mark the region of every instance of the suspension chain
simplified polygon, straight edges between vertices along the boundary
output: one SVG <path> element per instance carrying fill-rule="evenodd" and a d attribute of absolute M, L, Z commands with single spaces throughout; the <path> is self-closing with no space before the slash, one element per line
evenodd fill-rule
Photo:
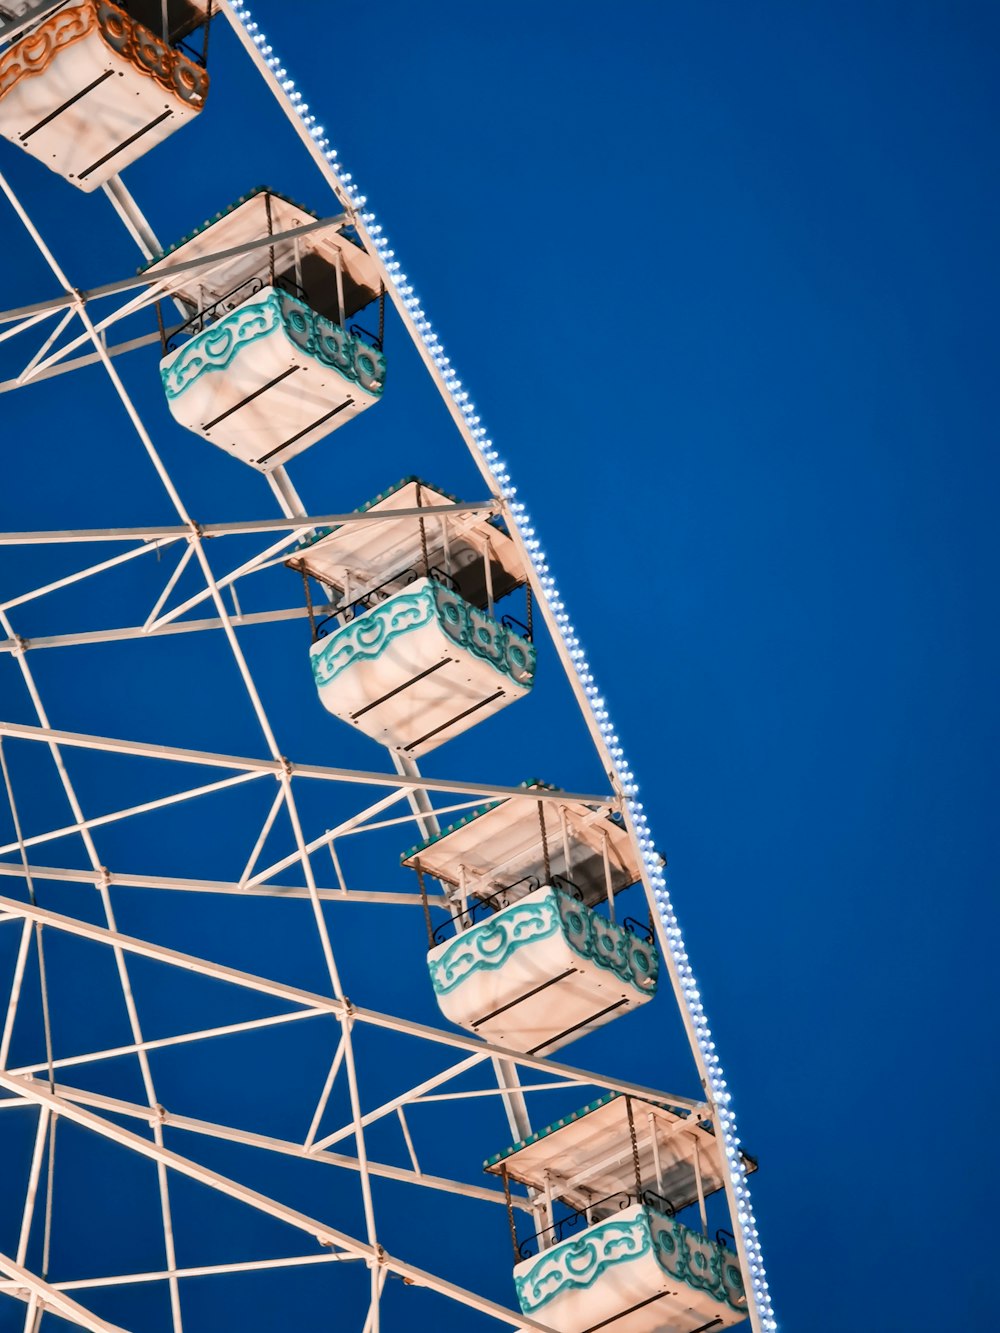
<path fill-rule="evenodd" d="M 418 881 L 428 938 L 428 947 L 433 948 L 435 944 L 432 920 L 429 906 L 429 902 L 422 869 L 418 860 L 414 866 Z"/>
<path fill-rule="evenodd" d="M 507 1167 L 503 1164 L 501 1170 L 507 1211 L 515 1262 L 516 1265 L 520 1258 L 512 1198 Z"/>
<path fill-rule="evenodd" d="M 422 559 L 424 570 L 424 574 L 429 577 L 429 562 L 425 520 L 421 517 L 419 520 L 419 527 Z M 416 501 L 418 509 L 423 507 L 422 494 L 422 487 L 418 480 L 416 487 Z"/>
<path fill-rule="evenodd" d="M 551 872 L 550 857 L 544 813 L 544 805 L 543 801 L 537 801 L 537 807 L 542 847 L 544 875 L 546 884 L 551 883 Z"/>
<path fill-rule="evenodd" d="M 270 192 L 265 191 L 264 198 L 268 237 L 273 237 L 273 227 Z M 274 288 L 275 282 L 275 248 L 272 244 L 269 248 L 269 285 Z"/>
<path fill-rule="evenodd" d="M 308 574 L 303 564 L 299 569 L 302 575 L 305 593 L 306 607 L 311 630 L 312 642 L 316 643 L 316 627 L 315 616 Z"/>
<path fill-rule="evenodd" d="M 636 1201 L 639 1202 L 642 1191 L 640 1164 L 631 1098 L 627 1094 L 625 1099 L 631 1144 L 636 1188 Z"/>

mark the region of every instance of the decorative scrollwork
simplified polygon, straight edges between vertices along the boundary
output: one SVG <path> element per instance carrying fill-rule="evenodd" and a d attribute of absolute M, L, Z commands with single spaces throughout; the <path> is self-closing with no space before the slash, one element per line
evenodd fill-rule
<path fill-rule="evenodd" d="M 173 351 L 183 342 L 216 322 L 221 316 L 230 312 L 264 288 L 264 278 L 259 276 L 242 283 L 195 314 L 172 332 L 164 347 L 165 352 Z"/>
<path fill-rule="evenodd" d="M 653 1249 L 648 1217 L 643 1210 L 630 1210 L 610 1220 L 589 1228 L 577 1239 L 566 1241 L 529 1258 L 536 1260 L 530 1267 L 515 1276 L 515 1285 L 522 1312 L 532 1315 L 566 1292 L 590 1288 L 609 1269 L 639 1258 Z"/>
<path fill-rule="evenodd" d="M 631 1196 L 621 1196 L 626 1205 L 616 1216 L 592 1225 L 575 1238 L 557 1241 L 539 1254 L 533 1251 L 523 1257 L 526 1267 L 516 1273 L 515 1283 L 522 1312 L 533 1315 L 565 1293 L 589 1289 L 609 1269 L 651 1253 L 671 1279 L 705 1295 L 739 1313 L 746 1311 L 746 1296 L 739 1264 L 733 1253 L 688 1228 L 643 1197 L 634 1204 Z"/>
<path fill-rule="evenodd" d="M 517 903 L 476 927 L 458 935 L 439 956 L 427 959 L 434 992 L 440 997 L 448 994 L 477 973 L 494 972 L 503 967 L 511 956 L 522 948 L 555 935 L 559 929 L 559 914 L 551 897 L 543 897 L 542 901 Z"/>
<path fill-rule="evenodd" d="M 96 30 L 107 47 L 137 70 L 153 79 L 165 90 L 196 109 L 200 109 L 207 95 L 209 80 L 206 71 L 130 16 L 110 0 L 83 0 L 47 18 L 0 57 L 0 99 L 23 79 L 43 74 L 60 53 Z"/>
<path fill-rule="evenodd" d="M 80 5 L 61 10 L 49 18 L 0 56 L 0 99 L 9 92 L 23 79 L 42 74 L 59 52 L 87 36 L 97 25 L 96 7 L 89 1 Z"/>
<path fill-rule="evenodd" d="M 385 371 L 384 358 L 370 349 L 365 353 L 378 360 L 375 373 L 365 372 L 366 385 L 358 377 L 355 345 L 349 334 L 312 310 L 307 303 L 280 288 L 262 287 L 256 298 L 252 295 L 227 313 L 219 315 L 161 364 L 161 376 L 168 399 L 176 398 L 205 374 L 222 371 L 230 365 L 242 346 L 279 329 L 295 347 L 374 396 L 381 395 Z M 204 311 L 194 318 L 204 321 Z"/>
<path fill-rule="evenodd" d="M 165 90 L 199 110 L 207 95 L 209 80 L 205 69 L 186 58 L 182 53 L 134 19 L 110 0 L 97 0 L 96 11 L 97 25 L 104 42 L 119 56 L 129 61 L 136 69 L 152 78 Z M 93 0 L 87 2 L 93 8 Z"/>
<path fill-rule="evenodd" d="M 339 604 L 326 616 L 316 624 L 314 642 L 326 636 L 329 632 L 325 627 L 332 621 L 339 619 L 345 625 L 356 619 L 360 615 L 392 596 L 402 588 L 416 581 L 419 576 L 415 568 L 409 567 L 394 574 L 382 583 L 350 600 Z"/>
<path fill-rule="evenodd" d="M 462 923 L 464 929 L 472 926 L 480 919 L 504 909 L 520 898 L 540 888 L 539 880 L 534 876 L 527 876 L 509 885 L 499 887 L 492 893 L 484 895 L 477 893 L 474 901 L 467 910 L 455 914 L 439 924 L 433 933 L 433 944 L 442 944 L 450 933 L 457 933 L 458 923 Z"/>
<path fill-rule="evenodd" d="M 536 654 L 531 644 L 515 635 L 497 620 L 473 607 L 453 591 L 440 585 L 435 585 L 435 595 L 441 628 L 457 643 L 510 677 L 519 684 L 529 685 L 534 678 Z"/>
<path fill-rule="evenodd" d="M 656 988 L 659 968 L 659 955 L 652 944 L 622 929 L 599 914 L 563 893 L 558 893 L 559 908 L 566 940 L 576 952 L 610 971 L 622 981 L 630 984 L 650 995 Z"/>
<path fill-rule="evenodd" d="M 551 1246 L 563 1242 L 567 1236 L 583 1226 L 589 1226 L 608 1219 L 637 1203 L 668 1217 L 673 1217 L 675 1211 L 670 1201 L 651 1190 L 644 1190 L 637 1195 L 633 1192 L 619 1192 L 588 1203 L 586 1207 L 572 1211 L 549 1227 L 535 1233 L 519 1243 L 517 1252 L 520 1259 L 525 1260 L 540 1252 L 543 1238 L 552 1237 Z"/>
<path fill-rule="evenodd" d="M 746 1310 L 746 1298 L 742 1276 L 736 1256 L 727 1249 L 672 1219 L 651 1213 L 649 1220 L 654 1253 L 659 1263 L 671 1277 L 707 1294 L 737 1311 Z"/>

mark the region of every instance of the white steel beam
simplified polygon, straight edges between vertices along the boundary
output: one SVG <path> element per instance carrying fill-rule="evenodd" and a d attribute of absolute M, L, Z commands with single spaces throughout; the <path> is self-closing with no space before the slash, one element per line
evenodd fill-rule
<path fill-rule="evenodd" d="M 140 1048 L 146 1051 L 188 1044 L 208 1039 L 229 1036 L 305 1019 L 330 1016 L 326 1011 L 313 1008 L 305 1008 L 290 1013 L 267 1016 L 262 1018 L 187 1032 L 169 1037 L 144 1040 Z M 140 1047 L 138 1043 L 131 1044 L 54 1059 L 51 1065 L 52 1071 L 119 1058 L 136 1053 Z M 11 1068 L 10 1073 L 28 1076 L 47 1071 L 49 1067 L 48 1060 L 34 1064 Z"/>
<path fill-rule="evenodd" d="M 380 1247 L 372 1246 L 173 1151 L 122 1128 L 116 1124 L 48 1091 L 44 1086 L 0 1071 L 0 1086 L 116 1143 L 273 1218 L 314 1237 L 320 1245 L 335 1247 L 360 1258 L 373 1267 L 385 1267 L 413 1285 L 427 1288 L 500 1321 L 507 1326 L 542 1333 L 552 1333 L 547 1327 L 389 1254 Z M 84 1323 L 96 1333 L 123 1333 L 111 1327 Z M 20 1279 L 25 1270 L 10 1271 L 6 1261 L 0 1264 L 13 1277 Z M 47 1288 L 57 1299 L 68 1300 L 60 1292 Z"/>
<path fill-rule="evenodd" d="M 97 364 L 102 360 L 98 353 L 85 353 L 67 360 L 62 360 L 31 375 L 29 379 L 18 377 L 0 382 L 0 394 L 6 393 L 43 382 L 81 368 Z M 156 344 L 161 341 L 160 335 L 158 331 L 117 343 L 108 345 L 106 350 L 108 357 L 115 358 L 126 353 Z M 178 329 L 169 327 L 165 332 L 169 338 Z"/>
<path fill-rule="evenodd" d="M 180 1268 L 172 1272 L 162 1271 L 122 1274 L 69 1280 L 50 1284 L 54 1290 L 62 1292 L 167 1281 L 172 1276 L 180 1279 L 254 1272 L 271 1269 L 301 1267 L 317 1264 L 358 1261 L 359 1256 L 335 1252 L 202 1266 Z M 11 1294 L 18 1284 L 10 1279 L 0 1280 L 0 1292 Z"/>
<path fill-rule="evenodd" d="M 225 621 L 218 617 L 187 621 L 172 622 L 154 631 L 143 626 L 103 629 L 51 636 L 34 636 L 29 639 L 17 637 L 0 640 L 0 652 L 15 654 L 31 650 L 86 646 L 98 644 L 136 640 L 149 640 L 168 635 L 198 632 L 225 630 L 227 623 L 239 628 L 307 618 L 308 612 L 304 606 L 260 612 L 231 615 Z M 331 605 L 314 608 L 314 614 L 328 614 L 336 609 Z"/>
<path fill-rule="evenodd" d="M 12 1295 L 29 1294 L 42 1306 L 72 1323 L 93 1333 L 128 1333 L 124 1329 L 97 1317 L 77 1302 L 6 1255 L 0 1253 L 0 1270 L 7 1274 L 14 1284 L 7 1292 Z"/>
<path fill-rule="evenodd" d="M 107 870 L 105 881 L 109 886 L 239 896 L 261 896 L 292 899 L 308 898 L 311 892 L 304 886 L 260 885 L 243 885 L 237 882 L 170 878 Z M 0 877 L 71 883 L 93 886 L 102 878 L 92 871 L 31 865 L 26 870 L 22 865 L 0 862 Z M 318 893 L 324 902 L 365 903 L 421 907 L 421 900 L 416 893 L 389 892 L 349 889 L 346 894 L 342 889 L 319 888 Z M 448 902 L 440 893 L 428 894 L 431 907 L 448 911 Z"/>
<path fill-rule="evenodd" d="M 0 856 L 24 848 L 35 846 L 80 833 L 85 828 L 90 830 L 188 801 L 232 788 L 266 775 L 258 773 L 246 773 L 195 788 L 186 790 L 107 814 L 85 819 L 79 824 L 66 825 L 42 834 L 25 837 L 22 841 L 0 846 Z"/>
<path fill-rule="evenodd" d="M 300 514 L 263 519 L 197 524 L 202 537 L 219 537 L 260 532 L 293 530 L 302 535 L 321 527 L 336 527 L 348 524 L 362 525 L 389 521 L 426 519 L 438 515 L 472 514 L 488 517 L 501 511 L 501 502 L 492 499 L 478 502 L 458 502 L 449 505 L 400 508 L 385 512 L 371 510 L 342 513 L 313 515 Z M 0 532 L 0 545 L 47 544 L 117 541 L 148 541 L 158 538 L 190 538 L 191 530 L 189 525 L 154 525 L 147 527 L 52 530 L 13 532 Z"/>
<path fill-rule="evenodd" d="M 240 255 L 260 249 L 266 249 L 280 241 L 288 240 L 344 223 L 347 214 L 338 214 L 267 236 L 258 238 L 194 259 L 165 264 L 153 274 L 142 274 L 110 282 L 93 288 L 74 291 L 54 266 L 54 272 L 67 290 L 65 295 L 0 312 L 0 325 L 35 316 L 40 316 L 69 308 L 80 309 L 87 304 L 108 296 L 150 286 L 164 286 L 164 280 L 185 272 L 209 269 Z M 11 190 L 5 190 L 16 211 L 20 211 Z M 37 233 L 29 225 L 29 229 L 38 243 Z"/>
<path fill-rule="evenodd" d="M 0 908 L 38 924 L 118 949 L 154 959 L 175 967 L 215 978 L 297 1006 L 329 1013 L 339 1018 L 351 1017 L 354 1021 L 473 1053 L 476 1062 L 494 1056 L 568 1080 L 628 1093 L 647 1100 L 662 1101 L 665 1095 L 662 1091 L 555 1062 L 545 1057 L 513 1051 L 460 1032 L 438 1029 L 400 1017 L 354 1006 L 349 1001 L 312 992 L 126 935 L 114 930 L 13 900 L 0 897 Z M 685 1108 L 699 1104 L 690 1099 L 671 1093 L 668 1100 Z M 386 1103 L 394 1112 L 396 1103 Z M 450 1076 L 462 1071 L 456 1068 Z M 420 1094 L 412 1090 L 409 1096 Z"/>
<path fill-rule="evenodd" d="M 459 793 L 465 795 L 526 800 L 536 804 L 540 801 L 571 802 L 589 805 L 618 803 L 610 796 L 517 787 L 397 774 L 389 774 L 296 763 L 279 758 L 271 760 L 236 756 L 51 729 L 45 726 L 0 722 L 0 736 L 79 748 L 235 770 L 270 773 L 279 778 L 286 774 L 291 777 L 353 783 L 358 785 Z"/>
<path fill-rule="evenodd" d="M 416 1167 L 412 1169 L 387 1163 L 368 1161 L 363 1163 L 356 1157 L 316 1149 L 312 1151 L 294 1142 L 173 1112 L 164 1108 L 160 1114 L 152 1115 L 148 1107 L 117 1098 L 57 1083 L 53 1092 L 67 1101 L 106 1113 L 122 1115 L 148 1124 L 152 1123 L 206 1137 L 219 1139 L 278 1154 L 320 1163 L 374 1176 L 504 1206 L 506 1196 L 499 1190 L 420 1172 Z M 527 1201 L 515 1194 L 512 1201 L 516 1207 L 528 1212 Z M 39 1080 L 33 1080 L 33 1086 L 46 1087 Z M 48 1116 L 44 1108 L 40 1115 Z"/>

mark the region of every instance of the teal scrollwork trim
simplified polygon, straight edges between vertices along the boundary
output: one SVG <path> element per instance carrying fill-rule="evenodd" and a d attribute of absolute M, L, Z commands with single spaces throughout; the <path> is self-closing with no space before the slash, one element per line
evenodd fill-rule
<path fill-rule="evenodd" d="M 226 369 L 244 346 L 275 331 L 280 323 L 279 309 L 273 293 L 267 297 L 249 301 L 223 317 L 180 348 L 168 365 L 161 366 L 161 377 L 168 400 L 178 398 L 205 374 Z"/>
<path fill-rule="evenodd" d="M 617 978 L 645 995 L 652 995 L 656 990 L 659 966 L 658 951 L 642 938 L 624 930 L 560 890 L 555 890 L 565 938 L 570 947 L 580 956 L 613 973 Z"/>
<path fill-rule="evenodd" d="M 440 624 L 445 633 L 461 646 L 525 688 L 530 688 L 535 674 L 536 654 L 534 647 L 487 614 L 473 607 L 457 594 L 440 584 L 432 583 Z"/>
<path fill-rule="evenodd" d="M 577 1239 L 554 1247 L 540 1255 L 528 1270 L 515 1275 L 515 1286 L 522 1313 L 532 1315 L 564 1292 L 589 1288 L 612 1266 L 638 1258 L 652 1250 L 653 1246 L 648 1215 L 643 1209 L 632 1216 L 610 1220 L 590 1228 Z"/>
<path fill-rule="evenodd" d="M 457 936 L 439 956 L 427 960 L 434 992 L 439 996 L 447 995 L 475 974 L 501 969 L 518 949 L 555 935 L 560 925 L 559 913 L 552 897 L 548 896 L 537 902 L 516 904 L 500 913 L 486 924 L 471 929 Z"/>
<path fill-rule="evenodd" d="M 385 358 L 381 352 L 314 311 L 304 302 L 282 290 L 272 293 L 279 302 L 282 321 L 286 335 L 294 345 L 374 397 L 381 396 L 385 378 Z"/>
<path fill-rule="evenodd" d="M 314 679 L 318 689 L 329 685 L 347 668 L 360 661 L 373 661 L 378 659 L 394 639 L 433 621 L 435 614 L 435 606 L 430 586 L 416 592 L 399 594 L 334 632 L 324 640 L 322 649 L 312 655 L 311 662 Z"/>
<path fill-rule="evenodd" d="M 177 398 L 205 374 L 226 370 L 245 345 L 280 329 L 294 346 L 374 398 L 381 396 L 385 377 L 385 359 L 383 354 L 315 312 L 305 303 L 279 289 L 272 289 L 251 298 L 184 344 L 169 363 L 161 367 L 161 377 L 168 400 Z"/>
<path fill-rule="evenodd" d="M 474 926 L 455 937 L 441 954 L 428 960 L 434 991 L 439 995 L 448 994 L 479 971 L 494 971 L 504 966 L 519 949 L 559 932 L 575 954 L 612 972 L 617 978 L 646 996 L 655 992 L 658 970 L 658 954 L 648 943 L 621 929 L 552 886 L 533 902 L 520 902 L 502 910 L 484 924 Z"/>
<path fill-rule="evenodd" d="M 417 591 L 397 594 L 329 635 L 321 650 L 312 655 L 313 676 L 318 687 L 329 685 L 344 669 L 358 661 L 378 659 L 392 640 L 401 634 L 435 620 L 443 632 L 471 653 L 482 658 L 526 690 L 531 688 L 534 669 L 534 650 L 490 617 L 482 616 L 456 595 L 429 578 Z M 483 628 L 491 636 L 489 644 L 476 640 L 470 628 L 474 614 L 478 633 L 480 620 L 490 622 Z M 523 666 L 512 665 L 512 643 L 524 647 Z"/>
<path fill-rule="evenodd" d="M 741 1313 L 746 1310 L 746 1296 L 741 1272 L 737 1258 L 732 1252 L 670 1218 L 655 1212 L 649 1212 L 649 1221 L 654 1253 L 661 1267 L 672 1277 Z"/>

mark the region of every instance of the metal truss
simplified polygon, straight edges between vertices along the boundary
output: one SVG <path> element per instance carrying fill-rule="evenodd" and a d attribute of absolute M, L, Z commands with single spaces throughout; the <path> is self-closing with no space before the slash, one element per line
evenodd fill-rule
<path fill-rule="evenodd" d="M 85 291 L 76 288 L 10 182 L 0 173 L 0 188 L 62 294 L 0 314 L 0 341 L 37 339 L 19 374 L 0 384 L 5 393 L 90 367 L 100 367 L 121 403 L 122 419 L 158 476 L 178 521 L 160 526 L 0 533 L 0 546 L 81 548 L 71 572 L 0 601 L 0 650 L 26 690 L 34 722 L 0 721 L 0 756 L 13 836 L 0 844 L 0 874 L 13 896 L 0 896 L 0 943 L 9 942 L 12 962 L 0 1037 L 0 1130 L 18 1116 L 33 1123 L 31 1159 L 8 1186 L 25 1192 L 17 1251 L 0 1257 L 0 1296 L 23 1303 L 25 1333 L 45 1327 L 47 1313 L 92 1331 L 118 1329 L 85 1306 L 92 1293 L 125 1286 L 165 1288 L 174 1333 L 197 1330 L 185 1317 L 185 1290 L 198 1279 L 333 1265 L 367 1273 L 368 1306 L 361 1333 L 380 1333 L 387 1276 L 467 1308 L 504 1327 L 545 1330 L 536 1322 L 383 1247 L 385 1221 L 372 1186 L 387 1181 L 421 1198 L 447 1193 L 494 1212 L 505 1196 L 497 1189 L 422 1170 L 411 1117 L 455 1104 L 500 1105 L 515 1139 L 547 1120 L 548 1093 L 608 1089 L 661 1101 L 665 1090 L 494 1045 L 462 1032 L 355 1005 L 341 983 L 334 912 L 422 906 L 420 895 L 346 876 L 340 855 L 348 839 L 380 837 L 388 828 L 433 835 L 442 819 L 491 800 L 570 801 L 617 810 L 641 854 L 644 887 L 680 1020 L 691 1050 L 697 1098 L 669 1092 L 670 1102 L 712 1126 L 727 1150 L 726 1199 L 750 1299 L 748 1315 L 755 1333 L 773 1329 L 738 1145 L 678 931 L 653 873 L 644 821 L 561 615 L 561 605 L 539 570 L 524 516 L 483 456 L 481 439 L 453 379 L 431 349 L 408 293 L 357 196 L 303 119 L 295 94 L 268 61 L 242 4 L 222 0 L 218 7 L 329 188 L 340 212 L 280 235 L 291 237 L 349 221 L 379 266 L 387 292 L 480 475 L 486 496 L 446 511 L 501 516 L 524 557 L 539 613 L 581 716 L 581 741 L 593 746 L 609 784 L 603 793 L 573 793 L 424 775 L 408 760 L 385 772 L 310 764 L 286 755 L 237 631 L 301 618 L 302 607 L 269 605 L 263 572 L 284 562 L 291 546 L 318 528 L 378 520 L 370 513 L 309 514 L 282 469 L 268 479 L 282 517 L 205 522 L 193 517 L 115 363 L 160 337 L 125 327 L 163 295 L 156 286 L 169 273 L 217 264 L 268 239 Z M 36 653 L 202 632 L 225 647 L 259 737 L 260 755 L 244 756 L 53 728 L 33 667 Z M 138 1272 L 49 1275 L 57 1128 L 64 1122 L 149 1165 L 155 1173 L 163 1262 Z M 306 1028 L 323 1032 L 329 1054 L 317 1071 L 318 1094 L 302 1106 L 298 1139 L 255 1129 L 252 1106 L 240 1125 L 162 1104 L 151 1056 Z M 322 960 L 323 990 L 309 989 L 121 931 L 114 906 L 135 889 L 186 904 L 208 897 L 309 906 L 311 944 Z M 264 812 L 246 831 L 246 859 L 225 879 L 180 876 L 107 861 L 98 840 L 153 815 L 215 804 L 261 789 Z M 45 945 L 54 942 L 108 960 L 128 1023 L 129 1041 L 68 1051 L 54 1049 L 49 1028 Z M 299 1237 L 296 1252 L 196 1265 L 178 1262 L 172 1198 L 178 1176 L 284 1226 Z M 205 1163 L 205 1141 L 229 1143 L 274 1158 L 330 1169 L 358 1192 L 362 1235 L 350 1234 L 331 1216 L 310 1215 Z M 101 607 L 100 580 L 147 555 L 171 564 L 152 605 L 125 611 L 126 622 L 22 637 L 18 617 L 52 594 L 97 589 L 89 604 Z M 190 976 L 231 989 L 256 1004 L 253 1016 L 149 1037 L 132 975 L 150 963 L 179 987 Z M 168 792 L 112 807 L 73 776 L 78 753 L 160 765 Z M 421 1045 L 425 1076 L 371 1101 L 361 1065 L 375 1039 Z M 17 757 L 47 752 L 64 804 L 45 829 L 25 829 Z M 10 1049 L 39 985 L 46 1041 L 32 1061 L 11 1064 Z M 153 228 L 119 179 L 104 190 L 118 218 L 148 255 Z M 308 792 L 319 785 L 350 795 L 352 811 L 323 829 L 307 814 Z M 94 1089 L 90 1077 L 126 1060 L 138 1071 L 142 1101 Z M 80 906 L 79 915 L 38 905 L 41 884 Z M 392 1124 L 404 1150 L 391 1161 L 371 1141 Z M 250 557 L 225 559 L 233 537 L 260 543 Z M 425 507 L 392 512 L 402 522 L 440 512 Z M 271 842 L 280 825 L 291 849 L 275 857 Z M 427 911 L 450 911 L 445 895 L 431 891 Z M 518 1194 L 513 1208 L 532 1214 L 533 1196 Z M 39 1272 L 27 1265 L 42 1240 Z M 181 596 L 181 582 L 192 576 L 199 586 Z"/>

